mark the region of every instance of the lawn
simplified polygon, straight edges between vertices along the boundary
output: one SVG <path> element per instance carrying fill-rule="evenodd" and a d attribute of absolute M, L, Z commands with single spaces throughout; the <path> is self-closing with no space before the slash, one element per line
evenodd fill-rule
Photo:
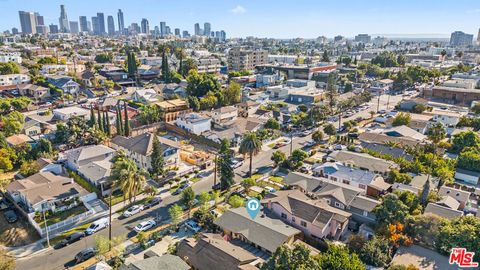
<path fill-rule="evenodd" d="M 271 143 L 267 145 L 269 148 L 273 148 L 276 144 L 277 143 Z"/>
<path fill-rule="evenodd" d="M 114 194 L 112 196 L 112 205 L 117 205 L 115 204 L 122 203 L 124 200 L 124 196 L 122 192 L 114 192 Z M 103 199 L 106 204 L 109 205 L 109 196 L 105 196 Z M 137 196 L 143 193 L 143 190 L 137 194 Z"/>
<path fill-rule="evenodd" d="M 47 224 L 50 225 L 54 224 L 72 217 L 88 211 L 88 209 L 82 205 L 80 205 L 73 208 L 58 213 L 52 214 L 51 215 L 47 217 Z M 45 227 L 43 216 L 44 215 L 39 215 L 35 220 L 41 228 Z"/>
<path fill-rule="evenodd" d="M 284 182 L 283 181 L 283 177 L 279 176 L 272 176 L 268 178 L 270 179 L 269 180 L 273 182 L 280 183 Z"/>
<path fill-rule="evenodd" d="M 50 240 L 50 244 L 51 246 L 55 246 L 58 243 L 63 239 L 72 234 L 78 232 L 83 232 L 89 227 L 91 223 L 87 223 L 87 224 L 82 225 L 65 232 L 64 232 L 57 236 L 51 239 Z"/>
<path fill-rule="evenodd" d="M 264 175 L 260 174 L 254 174 L 251 178 L 256 181 L 258 181 L 256 180 L 260 178 Z"/>

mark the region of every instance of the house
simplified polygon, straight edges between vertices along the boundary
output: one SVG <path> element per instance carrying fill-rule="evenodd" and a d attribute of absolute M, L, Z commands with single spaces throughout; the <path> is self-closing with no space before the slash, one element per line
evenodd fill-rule
<path fill-rule="evenodd" d="M 455 174 L 454 178 L 457 180 L 464 182 L 471 185 L 477 186 L 480 180 L 480 172 L 473 171 L 457 168 Z"/>
<path fill-rule="evenodd" d="M 15 134 L 6 138 L 7 145 L 14 146 L 25 144 L 33 144 L 35 141 L 30 137 L 24 134 Z"/>
<path fill-rule="evenodd" d="M 317 200 L 313 200 L 308 197 L 299 190 L 284 190 L 269 194 L 261 201 L 266 209 L 270 210 L 274 215 L 282 220 L 286 223 L 302 231 L 307 238 L 318 241 L 325 238 L 338 240 L 343 236 L 348 226 L 348 221 L 351 215 L 350 213 L 330 206 L 326 200 L 321 199 Z"/>
<path fill-rule="evenodd" d="M 249 215 L 245 207 L 238 208 L 230 209 L 213 222 L 222 229 L 224 236 L 228 240 L 235 240 L 247 243 L 267 253 L 272 254 L 279 247 L 285 244 L 292 244 L 295 239 L 301 237 L 301 231 L 284 223 L 284 222 L 279 219 L 273 218 L 261 213 L 253 220 Z"/>
<path fill-rule="evenodd" d="M 215 124 L 220 124 L 229 122 L 234 121 L 237 119 L 238 114 L 238 110 L 236 107 L 232 106 L 226 106 L 213 110 L 211 114 L 212 119 Z"/>
<path fill-rule="evenodd" d="M 80 107 L 72 106 L 70 107 L 65 107 L 53 110 L 53 114 L 55 118 L 59 120 L 66 121 L 72 117 L 79 117 L 84 119 L 87 120 L 90 118 L 90 110 L 85 109 Z"/>
<path fill-rule="evenodd" d="M 143 133 L 143 134 L 133 137 L 128 138 L 123 136 L 116 136 L 111 140 L 110 145 L 115 150 L 123 149 L 127 155 L 129 157 L 135 161 L 140 168 L 151 169 L 151 159 L 154 137 L 155 135 L 151 133 Z M 180 161 L 179 152 L 180 146 L 178 142 L 162 137 L 157 136 L 158 140 L 159 140 L 165 164 L 165 168 L 176 167 L 178 166 Z"/>
<path fill-rule="evenodd" d="M 467 204 L 469 200 L 470 196 L 470 192 L 450 187 L 443 185 L 445 186 L 440 187 L 439 191 L 438 192 L 438 196 L 443 197 L 441 198 L 449 196 L 453 198 L 459 202 L 460 204 L 458 208 L 459 210 L 463 210 Z"/>
<path fill-rule="evenodd" d="M 413 111 L 417 105 L 426 105 L 428 102 L 428 100 L 422 98 L 416 97 L 417 98 L 405 99 L 400 101 L 398 107 L 399 105 L 399 109 L 407 111 Z"/>
<path fill-rule="evenodd" d="M 221 126 L 216 126 L 210 131 L 205 133 L 204 136 L 213 141 L 220 143 L 224 139 L 228 139 L 232 141 L 232 145 L 238 145 L 246 132 L 251 132 L 256 131 L 262 128 L 266 121 L 261 119 L 250 117 L 245 118 L 243 117 L 239 117 L 234 121 L 222 124 Z"/>
<path fill-rule="evenodd" d="M 47 65 L 42 65 L 41 72 L 42 75 L 45 75 L 58 73 L 65 74 L 69 72 L 69 69 L 67 65 L 55 64 L 45 64 Z"/>
<path fill-rule="evenodd" d="M 300 104 L 311 105 L 313 104 L 321 101 L 323 93 L 323 90 L 312 88 L 304 87 L 306 88 L 298 88 L 290 92 L 286 101 L 287 102 L 294 104 Z"/>
<path fill-rule="evenodd" d="M 396 148 L 390 145 L 397 145 L 401 147 L 416 147 L 424 142 L 405 136 L 389 136 L 392 135 L 402 135 L 397 133 L 400 129 L 398 131 L 394 130 L 390 130 L 389 135 L 387 134 L 372 132 L 365 132 L 360 134 L 358 138 L 361 142 L 367 142 L 372 144 L 376 144 L 387 145 L 392 148 Z M 424 135 L 419 133 L 412 130 L 417 134 Z M 362 143 L 361 146 L 365 147 Z"/>
<path fill-rule="evenodd" d="M 385 176 L 387 176 L 392 168 L 399 168 L 394 162 L 374 157 L 365 153 L 360 153 L 344 150 L 339 151 L 334 151 L 327 156 L 326 159 L 328 161 L 340 162 L 344 165 L 348 165 Z"/>
<path fill-rule="evenodd" d="M 133 101 L 142 103 L 147 104 L 154 103 L 158 101 L 159 96 L 154 89 L 136 89 L 131 96 L 131 98 Z"/>
<path fill-rule="evenodd" d="M 34 136 L 42 134 L 42 132 L 41 123 L 35 120 L 30 119 L 24 123 L 22 131 L 23 133 L 24 134 L 28 136 Z"/>
<path fill-rule="evenodd" d="M 160 256 L 156 256 L 150 257 L 145 259 L 132 262 L 127 265 L 123 265 L 118 269 L 123 270 L 160 270 L 158 269 L 165 270 L 188 270 L 192 268 L 179 257 L 174 255 L 168 254 Z"/>
<path fill-rule="evenodd" d="M 433 202 L 427 204 L 424 211 L 425 214 L 431 214 L 439 216 L 450 220 L 454 219 L 463 215 L 463 212 L 458 210 L 454 209 L 435 203 L 431 203 Z"/>
<path fill-rule="evenodd" d="M 113 109 L 117 106 L 120 101 L 120 100 L 113 97 L 106 97 L 98 102 L 98 108 L 102 111 L 109 111 Z"/>
<path fill-rule="evenodd" d="M 423 95 L 425 98 L 429 98 L 434 100 L 451 104 L 458 104 L 465 105 L 469 106 L 472 102 L 480 100 L 480 90 L 472 88 L 462 88 L 442 86 L 434 86 L 434 87 L 423 89 Z"/>
<path fill-rule="evenodd" d="M 192 238 L 187 238 L 180 242 L 177 248 L 177 255 L 182 258 L 195 269 L 202 270 L 208 270 L 212 269 L 221 270 L 258 270 L 259 268 L 254 265 L 258 264 L 258 258 L 251 253 L 225 240 L 220 234 L 203 233 L 198 239 Z"/>
<path fill-rule="evenodd" d="M 384 143 L 389 141 L 388 140 L 384 141 L 382 139 L 382 143 L 377 143 L 368 141 L 374 139 L 372 140 L 380 139 L 376 136 L 362 136 L 363 132 L 362 134 L 360 134 L 359 138 L 362 137 L 362 139 L 367 141 L 362 141 L 361 140 L 360 147 L 362 148 L 370 150 L 383 155 L 388 155 L 393 157 L 396 158 L 402 157 L 409 161 L 412 161 L 414 157 L 403 149 L 401 148 L 387 145 Z"/>
<path fill-rule="evenodd" d="M 25 96 L 32 98 L 35 102 L 44 102 L 51 97 L 49 88 L 44 87 L 32 84 L 23 84 L 18 86 L 18 88 L 20 95 Z"/>
<path fill-rule="evenodd" d="M 99 188 L 103 195 L 106 195 L 109 191 L 111 182 L 109 178 L 111 171 L 112 164 L 111 160 L 117 152 L 113 149 L 103 145 L 89 145 L 65 151 L 62 155 L 65 162 L 66 167 L 76 172 L 92 184 Z"/>
<path fill-rule="evenodd" d="M 391 90 L 393 87 L 393 85 L 394 81 L 390 79 L 381 79 L 383 80 L 378 80 L 373 83 L 373 84 L 375 87 L 384 88 L 386 92 L 387 91 Z"/>
<path fill-rule="evenodd" d="M 426 140 L 427 136 L 422 134 L 423 133 L 418 132 L 407 126 L 403 125 L 402 126 L 398 126 L 385 129 L 382 133 L 390 137 L 399 137 L 411 139 L 420 142 Z"/>
<path fill-rule="evenodd" d="M 432 189 L 438 186 L 439 180 L 438 178 L 427 174 L 420 174 L 418 175 L 413 175 L 412 179 L 409 184 L 399 183 L 394 183 L 392 186 L 392 190 L 410 191 L 416 194 L 420 194 L 423 189 L 425 184 L 427 180 L 431 182 L 429 184 Z"/>
<path fill-rule="evenodd" d="M 74 182 L 73 179 L 53 174 L 52 172 L 39 172 L 24 179 L 16 180 L 10 183 L 6 189 L 8 193 L 16 203 L 22 203 L 29 212 L 41 212 L 46 210 L 50 210 L 54 212 L 62 211 L 72 207 L 76 206 L 80 197 L 87 195 L 89 193 L 79 185 Z"/>
<path fill-rule="evenodd" d="M 179 99 L 175 99 L 173 100 L 169 100 L 158 102 L 154 104 L 159 107 L 160 111 L 163 113 L 162 120 L 166 122 L 174 122 L 179 115 L 192 112 L 193 110 L 189 108 L 188 104 L 186 101 Z"/>
<path fill-rule="evenodd" d="M 26 84 L 30 83 L 30 76 L 26 74 L 9 74 L 7 75 L 0 75 L 0 86 L 8 86 L 17 85 Z"/>
<path fill-rule="evenodd" d="M 212 119 L 203 115 L 196 113 L 191 112 L 193 113 L 188 113 L 180 115 L 176 120 L 175 122 L 177 126 L 190 132 L 197 135 L 201 135 L 203 133 L 211 130 L 211 123 Z"/>
<path fill-rule="evenodd" d="M 56 75 L 50 75 L 52 76 L 47 76 L 47 82 L 52 84 L 56 87 L 60 89 L 65 93 L 74 95 L 78 92 L 80 88 L 80 84 L 79 84 L 73 80 L 74 79 L 68 76 Z"/>
<path fill-rule="evenodd" d="M 466 115 L 466 112 L 458 112 L 450 110 L 434 109 L 431 111 L 427 111 L 422 114 L 424 114 L 432 117 L 432 121 L 443 124 L 444 126 L 451 127 L 455 127 L 458 123 L 462 117 Z"/>
<path fill-rule="evenodd" d="M 349 185 L 365 190 L 366 194 L 370 196 L 376 197 L 385 192 L 390 188 L 390 185 L 384 181 L 382 177 L 375 173 L 343 165 L 337 162 L 327 162 L 323 164 L 315 164 L 313 167 L 313 175 L 316 176 L 324 177 L 335 182 L 343 183 Z"/>
<path fill-rule="evenodd" d="M 125 87 L 129 86 L 133 86 L 135 85 L 135 81 L 129 78 L 129 77 L 128 73 L 127 73 L 122 70 L 119 71 L 103 72 L 104 73 L 100 72 L 101 76 L 102 75 L 109 80 L 110 80 L 121 86 L 125 86 Z"/>

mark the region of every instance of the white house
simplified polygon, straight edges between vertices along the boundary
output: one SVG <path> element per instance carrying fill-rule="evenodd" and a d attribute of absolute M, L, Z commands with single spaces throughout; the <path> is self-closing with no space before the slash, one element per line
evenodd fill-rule
<path fill-rule="evenodd" d="M 0 86 L 9 86 L 14 85 L 25 84 L 30 83 L 30 76 L 29 76 L 25 74 L 11 74 L 7 75 L 0 75 Z"/>
<path fill-rule="evenodd" d="M 463 116 L 467 114 L 463 112 L 457 112 L 449 110 L 448 110 L 435 109 L 430 112 L 427 112 L 429 111 L 422 113 L 424 114 L 432 116 L 432 121 L 443 124 L 445 126 L 456 126 L 460 120 L 460 118 Z"/>
<path fill-rule="evenodd" d="M 46 65 L 43 65 L 41 70 L 41 74 L 45 75 L 47 74 L 51 74 L 60 73 L 64 74 L 68 72 L 69 72 L 68 66 L 67 65 L 55 64 L 50 64 Z"/>
<path fill-rule="evenodd" d="M 189 113 L 181 115 L 176 119 L 176 125 L 179 127 L 197 135 L 200 135 L 205 132 L 211 130 L 211 118 L 203 116 L 197 113 Z"/>
<path fill-rule="evenodd" d="M 147 103 L 153 103 L 158 101 L 158 95 L 154 89 L 138 89 L 132 94 L 131 99 L 136 102 Z"/>
<path fill-rule="evenodd" d="M 54 118 L 65 121 L 74 116 L 77 116 L 85 119 L 88 120 L 90 115 L 90 111 L 86 109 L 84 109 L 80 107 L 66 107 L 62 108 L 56 109 L 53 110 Z"/>
<path fill-rule="evenodd" d="M 480 179 L 480 172 L 470 171 L 471 170 L 458 169 L 457 167 L 454 178 L 461 181 L 475 186 L 479 183 Z"/>
<path fill-rule="evenodd" d="M 20 54 L 21 53 L 6 53 L 8 54 L 4 54 L 0 55 L 0 62 L 4 62 L 5 63 L 10 62 L 14 62 L 18 64 L 21 64 L 22 62 L 22 58 Z"/>
<path fill-rule="evenodd" d="M 214 122 L 214 123 L 219 124 L 227 122 L 233 121 L 237 118 L 238 114 L 238 110 L 236 107 L 232 106 L 226 106 L 212 111 L 212 118 Z"/>

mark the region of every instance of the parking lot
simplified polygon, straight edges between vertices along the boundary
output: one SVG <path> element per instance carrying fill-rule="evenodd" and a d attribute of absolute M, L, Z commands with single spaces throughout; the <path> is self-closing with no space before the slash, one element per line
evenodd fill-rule
<path fill-rule="evenodd" d="M 18 215 L 18 220 L 14 223 L 8 223 L 3 214 L 2 210 L 0 218 L 0 245 L 4 245 L 8 247 L 15 247 L 30 244 L 40 239 L 39 235 L 36 231 L 28 222 L 22 215 Z"/>

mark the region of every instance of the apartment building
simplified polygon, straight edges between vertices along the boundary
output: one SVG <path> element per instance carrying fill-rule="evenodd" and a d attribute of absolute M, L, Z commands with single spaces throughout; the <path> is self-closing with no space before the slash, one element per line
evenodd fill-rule
<path fill-rule="evenodd" d="M 264 50 L 251 50 L 240 48 L 234 48 L 229 51 L 228 56 L 228 66 L 229 70 L 233 71 L 248 70 L 252 70 L 255 66 L 260 65 L 265 65 L 268 61 L 268 51 Z"/>

